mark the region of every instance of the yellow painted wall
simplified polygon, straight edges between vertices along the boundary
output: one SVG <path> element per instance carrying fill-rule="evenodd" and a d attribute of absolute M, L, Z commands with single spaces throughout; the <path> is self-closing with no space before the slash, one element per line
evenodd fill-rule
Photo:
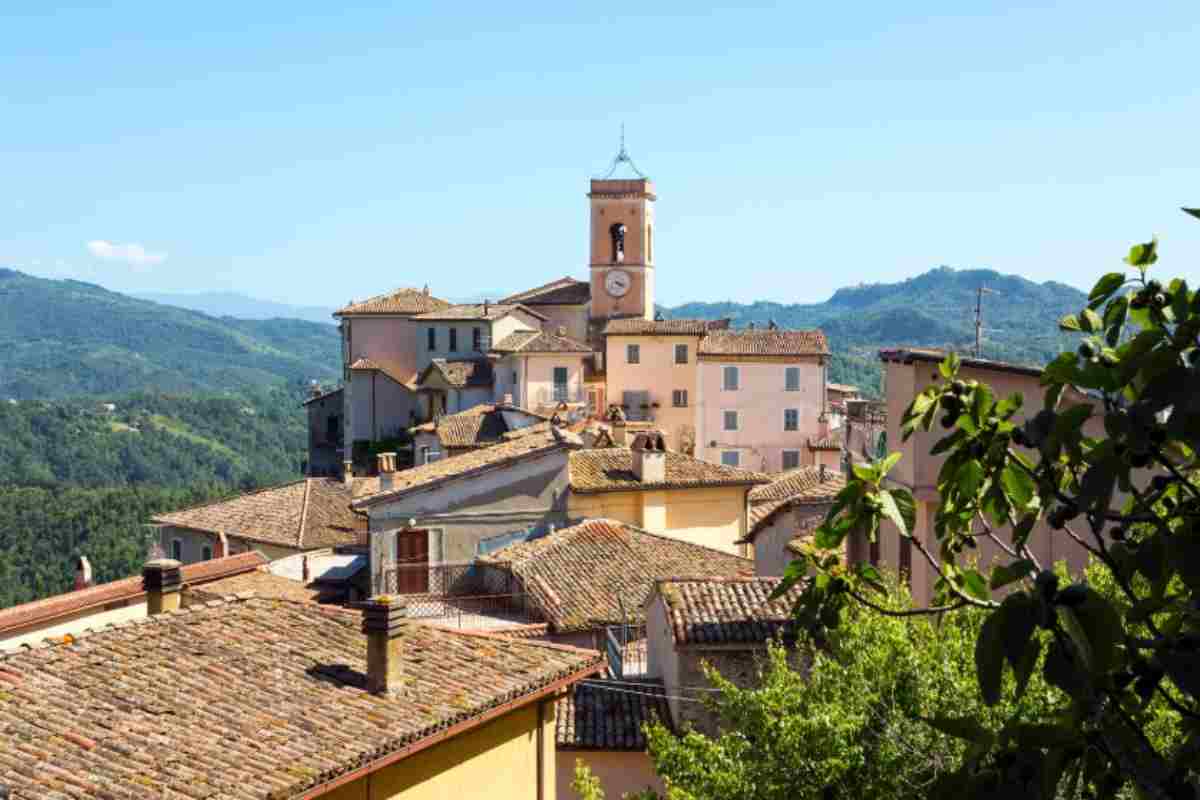
<path fill-rule="evenodd" d="M 665 785 L 655 772 L 652 762 L 647 752 L 609 751 L 576 751 L 562 750 L 557 753 L 557 784 L 558 800 L 578 800 L 578 795 L 571 787 L 574 776 L 576 759 L 581 759 L 600 781 L 607 798 L 617 800 L 625 795 L 651 788 L 661 795 L 666 795 Z"/>
<path fill-rule="evenodd" d="M 733 544 L 746 533 L 746 487 L 723 487 L 708 489 L 690 489 L 648 492 L 632 491 L 579 495 L 571 492 L 568 501 L 568 513 L 571 518 L 610 518 L 683 540 L 741 555 L 747 554 L 743 546 Z"/>
<path fill-rule="evenodd" d="M 537 800 L 537 703 L 492 720 L 483 726 L 439 743 L 389 767 L 345 785 L 324 796 L 330 800 L 463 800 L 484 796 L 491 800 Z M 543 703 L 543 800 L 556 800 L 554 701 Z"/>

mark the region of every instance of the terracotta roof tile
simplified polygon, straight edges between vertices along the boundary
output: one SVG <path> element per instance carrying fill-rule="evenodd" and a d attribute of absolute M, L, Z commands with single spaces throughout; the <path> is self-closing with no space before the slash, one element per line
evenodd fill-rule
<path fill-rule="evenodd" d="M 328 588 L 304 583 L 271 573 L 266 567 L 260 567 L 252 571 L 228 577 L 188 589 L 185 593 L 184 604 L 189 605 L 207 600 L 218 599 L 245 592 L 253 592 L 256 597 L 306 602 L 318 602 L 331 592 Z"/>
<path fill-rule="evenodd" d="M 372 695 L 365 690 L 366 644 L 359 615 L 312 604 L 254 598 L 196 607 L 107 628 L 59 645 L 23 651 L 0 659 L 0 779 L 20 800 L 62 800 L 88 798 L 210 798 L 214 800 L 274 800 L 292 797 L 461 725 L 472 726 L 504 704 L 530 702 L 550 690 L 603 669 L 599 653 L 531 641 L 455 632 L 407 622 L 402 633 L 403 672 L 409 683 L 404 694 Z"/>
<path fill-rule="evenodd" d="M 798 630 L 796 621 L 792 618 L 791 609 L 803 590 L 799 583 L 777 600 L 768 599 L 781 578 L 726 578 L 697 580 L 691 579 L 665 580 L 656 585 L 657 601 L 664 603 L 675 645 L 728 645 L 733 644 L 760 645 L 778 635 L 793 637 Z"/>
<path fill-rule="evenodd" d="M 591 629 L 599 624 L 622 621 L 622 610 L 632 619 L 641 618 L 643 605 L 656 579 L 680 575 L 703 576 L 732 576 L 752 571 L 754 562 L 744 558 L 663 535 L 654 534 L 614 520 L 592 519 L 532 540 L 512 544 L 478 560 L 509 571 L 517 577 L 543 617 L 559 632 Z"/>
<path fill-rule="evenodd" d="M 805 504 L 829 504 L 846 485 L 845 476 L 834 470 L 826 470 L 826 480 L 822 482 L 819 467 L 809 466 L 779 474 L 769 484 L 752 489 L 749 494 L 749 531 L 745 541 L 752 541 L 755 535 L 770 523 L 777 512 L 794 505 Z"/>
<path fill-rule="evenodd" d="M 500 353 L 572 353 L 589 354 L 593 352 L 591 347 L 565 336 L 561 336 L 547 331 L 518 331 L 506 337 L 498 343 L 492 346 L 492 351 Z"/>
<path fill-rule="evenodd" d="M 404 375 L 392 365 L 365 357 L 360 357 L 351 363 L 349 369 L 360 371 L 378 371 L 402 386 L 413 388 L 416 378 L 416 374 Z"/>
<path fill-rule="evenodd" d="M 401 288 L 389 293 L 376 296 L 360 302 L 351 303 L 335 312 L 335 316 L 368 315 L 376 314 L 391 315 L 416 315 L 449 307 L 451 303 L 428 294 L 427 289 Z"/>
<path fill-rule="evenodd" d="M 509 314 L 519 310 L 531 315 L 536 318 L 543 321 L 547 319 L 544 315 L 520 303 L 514 304 L 490 303 L 486 304 L 468 304 L 448 306 L 414 317 L 419 320 L 438 321 L 498 320 Z"/>
<path fill-rule="evenodd" d="M 934 348 L 893 348 L 891 349 L 881 349 L 878 354 L 880 359 L 885 362 L 909 364 L 916 362 L 936 364 L 945 359 L 947 351 Z M 1032 377 L 1038 377 L 1043 373 L 1043 367 L 996 361 L 962 355 L 960 359 L 963 367 L 1016 374 Z"/>
<path fill-rule="evenodd" d="M 415 383 L 419 386 L 426 384 L 432 374 L 437 373 L 450 386 L 461 388 L 491 386 L 494 380 L 493 368 L 491 362 L 482 358 L 455 359 L 451 360 L 436 358 L 417 376 Z"/>
<path fill-rule="evenodd" d="M 577 683 L 558 703 L 556 714 L 556 744 L 559 749 L 582 750 L 644 751 L 648 747 L 642 726 L 656 721 L 671 726 L 670 708 L 661 683 L 642 682 L 631 684 L 617 680 L 593 680 Z"/>
<path fill-rule="evenodd" d="M 707 334 L 700 342 L 697 353 L 701 356 L 716 355 L 766 355 L 770 356 L 787 355 L 825 355 L 829 353 L 829 347 L 825 335 L 819 330 L 804 331 L 796 330 L 744 329 L 738 330 L 715 331 Z"/>
<path fill-rule="evenodd" d="M 681 453 L 669 452 L 665 453 L 665 482 L 641 483 L 633 472 L 633 454 L 629 449 L 620 448 L 579 450 L 571 454 L 569 464 L 569 481 L 572 492 L 585 493 L 655 489 L 675 489 L 762 484 L 770 481 L 768 475 L 700 460 Z"/>
<path fill-rule="evenodd" d="M 526 291 L 503 298 L 500 302 L 505 304 L 520 303 L 531 305 L 576 305 L 585 304 L 591 300 L 590 282 L 582 281 L 569 277 L 565 277 Z"/>
<path fill-rule="evenodd" d="M 127 578 L 61 594 L 0 610 L 0 635 L 33 626 L 44 626 L 62 617 L 68 617 L 93 608 L 101 608 L 110 603 L 131 601 L 144 595 L 141 575 Z M 226 576 L 252 571 L 268 562 L 260 552 L 253 551 L 186 565 L 180 569 L 185 586 L 192 586 L 218 580 Z"/>
<path fill-rule="evenodd" d="M 354 543 L 360 532 L 366 529 L 366 520 L 350 510 L 353 491 L 337 478 L 308 478 L 302 480 L 154 517 L 153 522 L 213 533 L 221 533 L 250 541 L 284 546 L 304 550 Z"/>
<path fill-rule="evenodd" d="M 703 336 L 712 331 L 727 328 L 730 320 L 699 320 L 689 319 L 647 320 L 643 318 L 622 318 L 610 320 L 604 330 L 604 335 L 680 335 Z"/>
<path fill-rule="evenodd" d="M 377 503 L 397 499 L 412 491 L 425 488 L 441 482 L 460 478 L 519 459 L 542 455 L 554 449 L 581 446 L 576 436 L 553 429 L 548 429 L 542 433 L 534 433 L 492 446 L 470 451 L 395 473 L 393 489 L 355 496 L 354 508 L 364 508 Z"/>

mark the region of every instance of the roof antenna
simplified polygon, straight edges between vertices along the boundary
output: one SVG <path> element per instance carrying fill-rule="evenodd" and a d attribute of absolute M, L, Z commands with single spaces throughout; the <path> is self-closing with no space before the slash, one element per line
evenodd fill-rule
<path fill-rule="evenodd" d="M 621 123 L 620 132 L 620 139 L 619 150 L 612 163 L 609 170 L 602 179 L 607 179 L 611 178 L 622 164 L 627 164 L 632 171 L 640 178 L 645 179 L 647 176 L 640 171 L 635 165 L 627 151 L 625 143 L 625 128 L 624 123 Z"/>
<path fill-rule="evenodd" d="M 975 333 L 974 356 L 977 359 L 981 358 L 981 346 L 983 326 L 982 315 L 982 298 L 983 294 L 1000 294 L 980 284 L 977 290 L 977 302 L 975 310 Z"/>

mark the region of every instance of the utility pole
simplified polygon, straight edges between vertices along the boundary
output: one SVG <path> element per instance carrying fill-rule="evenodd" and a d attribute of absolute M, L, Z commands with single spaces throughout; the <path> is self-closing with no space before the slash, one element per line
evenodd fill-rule
<path fill-rule="evenodd" d="M 981 358 L 981 346 L 983 325 L 982 322 L 982 297 L 984 293 L 995 294 L 995 292 L 982 285 L 977 288 L 977 302 L 975 312 L 975 341 L 974 354 L 975 358 Z"/>

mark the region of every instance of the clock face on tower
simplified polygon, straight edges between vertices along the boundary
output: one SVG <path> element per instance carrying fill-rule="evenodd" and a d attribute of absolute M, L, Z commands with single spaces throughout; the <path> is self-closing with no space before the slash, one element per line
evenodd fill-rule
<path fill-rule="evenodd" d="M 622 270 L 612 270 L 607 273 L 605 277 L 605 289 L 612 297 L 622 297 L 627 293 L 631 285 L 631 279 L 629 274 Z"/>

